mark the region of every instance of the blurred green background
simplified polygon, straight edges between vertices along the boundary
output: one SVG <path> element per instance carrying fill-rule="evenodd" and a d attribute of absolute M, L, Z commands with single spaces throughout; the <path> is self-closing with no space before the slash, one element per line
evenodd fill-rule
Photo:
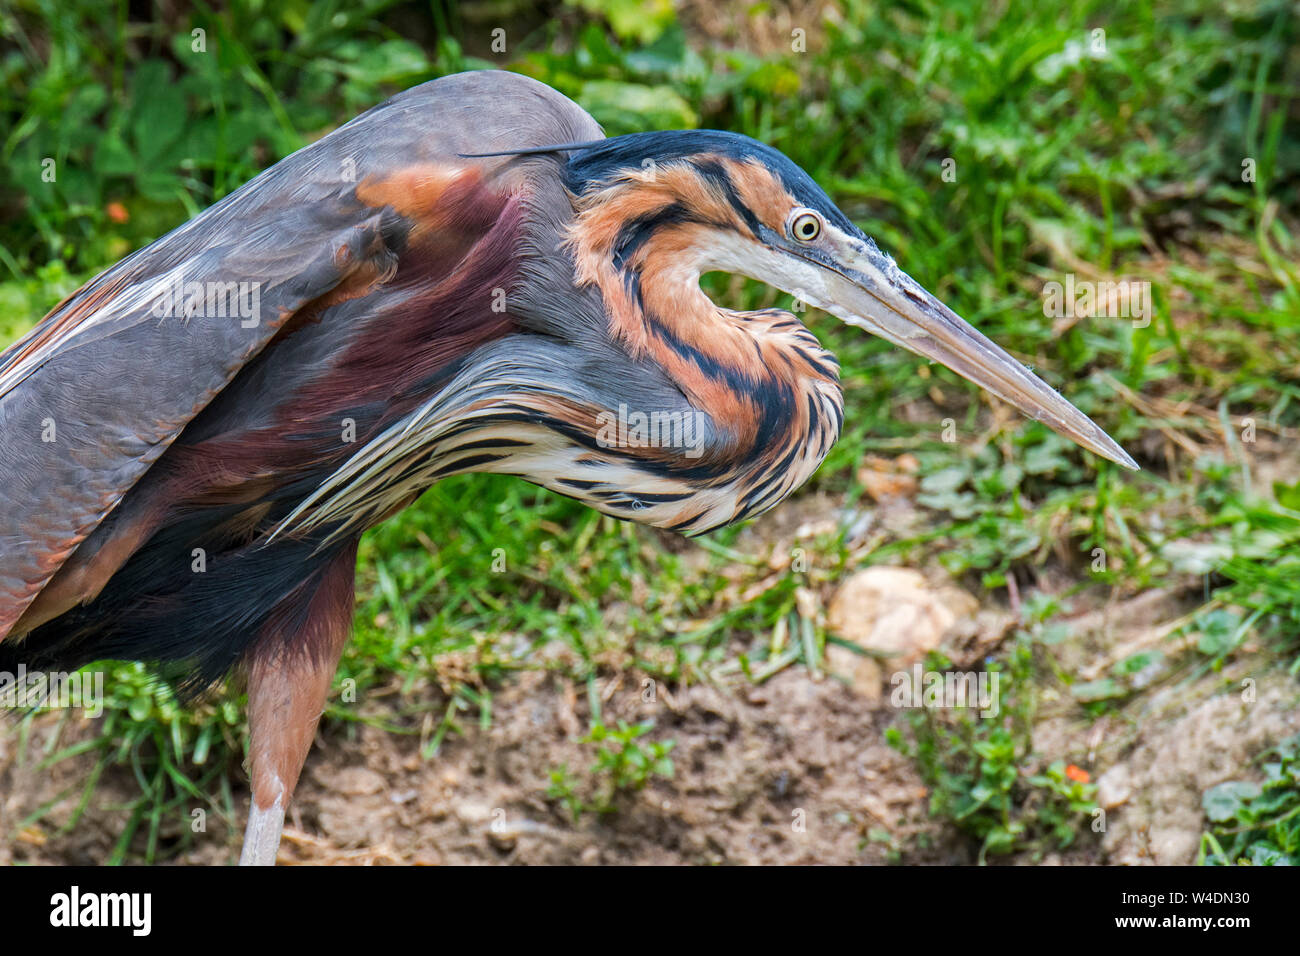
<path fill-rule="evenodd" d="M 939 564 L 984 602 L 1006 601 L 1009 580 L 1024 597 L 1015 652 L 1029 655 L 1023 694 L 1049 681 L 1094 715 L 1125 705 L 1138 690 L 1126 678 L 1150 662 L 1130 662 L 1087 686 L 1051 663 L 1052 624 L 1073 594 L 1175 587 L 1199 596 L 1193 651 L 1168 662 L 1163 681 L 1218 668 L 1248 643 L 1274 665 L 1294 671 L 1300 644 L 1300 310 L 1296 233 L 1300 194 L 1300 24 L 1289 2 L 941 2 L 792 4 L 651 0 L 429 3 L 377 0 L 143 4 L 94 0 L 5 0 L 0 10 L 0 346 L 13 340 L 83 281 L 197 213 L 274 162 L 398 90 L 446 73 L 491 66 L 524 72 L 577 99 L 613 134 L 695 126 L 737 130 L 774 144 L 804 168 L 915 278 L 1064 391 L 1144 463 L 1142 474 L 1124 474 L 1034 424 L 1000 413 L 958 378 L 815 314 L 805 320 L 841 357 L 848 408 L 844 437 L 806 491 L 837 501 L 833 525 L 808 544 L 817 560 L 748 599 L 736 596 L 775 565 L 754 536 L 733 528 L 690 543 L 608 519 L 519 481 L 474 476 L 447 481 L 364 539 L 356 636 L 340 674 L 362 689 L 396 688 L 383 715 L 337 704 L 329 721 L 369 720 L 409 733 L 435 714 L 427 754 L 467 719 L 490 723 L 493 687 L 513 670 L 551 668 L 588 685 L 604 669 L 630 666 L 673 683 L 729 672 L 753 681 L 790 665 L 819 670 L 829 636 L 819 617 L 804 622 L 795 594 L 803 586 L 824 598 L 848 572 L 875 563 Z M 218 784 L 240 753 L 240 714 L 227 701 L 184 713 L 141 667 L 117 667 L 110 713 L 94 743 L 105 764 L 134 760 L 142 794 L 117 858 L 155 857 L 161 809 L 190 799 L 229 800 Z M 993 751 L 956 736 L 926 772 L 984 848 L 1013 851 L 1025 837 L 998 802 L 960 804 L 989 776 Z M 1071 273 L 1086 279 L 1128 277 L 1152 283 L 1156 312 L 1150 325 L 1095 316 L 1064 322 L 1044 316 L 1042 285 Z M 909 455 L 919 468 L 918 523 L 863 537 L 865 460 Z M 711 275 L 710 293 L 733 308 L 789 304 L 789 298 L 750 283 Z M 806 628 L 809 639 L 785 645 L 771 636 Z M 998 799 L 1023 800 L 1023 780 Z M 942 440 L 948 418 L 962 438 Z"/>

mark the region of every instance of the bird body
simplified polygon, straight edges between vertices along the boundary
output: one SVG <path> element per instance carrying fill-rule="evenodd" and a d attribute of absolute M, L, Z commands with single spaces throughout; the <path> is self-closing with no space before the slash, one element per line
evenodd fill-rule
<path fill-rule="evenodd" d="M 608 138 L 573 101 L 524 76 L 489 71 L 445 77 L 404 92 L 279 163 L 199 216 L 87 283 L 0 358 L 0 422 L 10 454 L 0 467 L 0 666 L 68 669 L 107 657 L 161 662 L 193 694 L 239 666 L 248 675 L 254 804 L 244 859 L 267 863 L 351 623 L 353 575 L 358 536 L 449 474 L 478 471 L 517 475 L 618 517 L 694 534 L 761 513 L 792 493 L 821 463 L 844 423 L 838 363 L 789 312 L 733 312 L 713 304 L 698 287 L 701 273 L 720 269 L 757 278 L 951 367 L 1104 455 L 1132 462 L 1092 423 L 898 270 L 801 170 L 773 148 L 730 132 L 674 131 Z"/>

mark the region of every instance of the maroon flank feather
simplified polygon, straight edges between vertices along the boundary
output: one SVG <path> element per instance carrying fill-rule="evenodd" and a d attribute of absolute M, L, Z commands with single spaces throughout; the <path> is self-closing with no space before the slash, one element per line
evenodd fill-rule
<path fill-rule="evenodd" d="M 435 196 L 428 180 L 418 189 L 402 189 L 411 177 L 403 172 L 382 184 L 361 184 L 356 193 L 375 202 L 403 200 L 394 229 L 402 249 L 386 269 L 368 262 L 345 282 L 301 308 L 272 342 L 194 421 L 126 497 L 119 509 L 70 558 L 14 629 L 20 634 L 94 598 L 124 562 L 173 521 L 202 509 L 219 509 L 223 538 L 245 544 L 268 530 L 273 521 L 377 433 L 412 410 L 477 348 L 516 329 L 515 319 L 500 306 L 519 269 L 520 196 L 495 193 L 473 170 L 439 178 L 443 190 Z M 233 518 L 224 513 L 233 505 L 244 506 Z"/>

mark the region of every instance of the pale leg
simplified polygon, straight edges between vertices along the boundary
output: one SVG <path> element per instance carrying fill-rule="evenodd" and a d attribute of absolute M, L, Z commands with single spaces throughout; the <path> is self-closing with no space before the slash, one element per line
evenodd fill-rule
<path fill-rule="evenodd" d="M 355 550 L 351 547 L 334 559 L 324 573 L 310 600 L 305 626 L 289 641 L 282 640 L 272 627 L 252 650 L 248 663 L 248 685 L 252 802 L 239 865 L 275 865 L 285 814 L 313 740 L 344 645 L 351 631 Z"/>

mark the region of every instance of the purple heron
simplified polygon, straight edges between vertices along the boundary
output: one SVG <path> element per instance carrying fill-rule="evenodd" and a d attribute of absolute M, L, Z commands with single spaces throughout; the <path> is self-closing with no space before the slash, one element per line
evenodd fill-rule
<path fill-rule="evenodd" d="M 1098 455 L 1135 469 L 1132 459 L 1085 415 L 901 271 L 806 174 L 775 149 L 739 134 L 704 130 L 649 132 L 607 138 L 586 111 L 545 85 L 509 72 L 478 72 L 445 77 L 405 91 L 275 165 L 200 215 L 87 282 L 0 358 L 0 421 L 6 445 L 0 481 L 0 670 L 72 669 L 100 659 L 147 660 L 171 669 L 183 694 L 201 691 L 236 669 L 247 675 L 253 803 L 241 862 L 274 863 L 284 817 L 352 622 L 358 537 L 445 476 L 472 471 L 514 474 L 614 516 L 686 533 L 707 531 L 769 510 L 810 477 L 842 430 L 843 406 L 837 361 L 793 315 L 776 309 L 741 313 L 716 306 L 699 287 L 700 274 L 718 270 L 748 276 L 949 368 Z M 605 428 L 615 412 L 690 423 L 689 441 L 610 440 Z"/>

